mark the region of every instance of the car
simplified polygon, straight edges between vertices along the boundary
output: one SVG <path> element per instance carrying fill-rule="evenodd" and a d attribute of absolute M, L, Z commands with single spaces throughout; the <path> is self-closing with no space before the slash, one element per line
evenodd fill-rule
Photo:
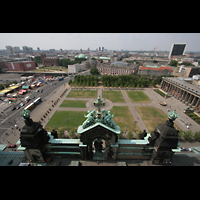
<path fill-rule="evenodd" d="M 39 90 L 35 91 L 38 92 L 39 92 Z"/>
<path fill-rule="evenodd" d="M 14 148 L 18 146 L 15 144 L 10 144 L 6 146 L 8 147 L 6 148 Z"/>
<path fill-rule="evenodd" d="M 17 105 L 16 110 L 20 109 L 20 106 L 18 106 Z"/>
<path fill-rule="evenodd" d="M 20 103 L 20 105 L 21 107 L 25 105 L 24 103 Z"/>
<path fill-rule="evenodd" d="M 179 150 L 182 151 L 188 151 L 188 149 L 184 147 L 180 147 Z"/>
<path fill-rule="evenodd" d="M 11 110 L 12 111 L 16 109 L 15 107 L 12 107 Z"/>
<path fill-rule="evenodd" d="M 24 102 L 26 103 L 24 104 L 26 104 L 30 101 L 28 100 Z"/>
<path fill-rule="evenodd" d="M 34 96 L 31 98 L 34 99 L 36 97 Z"/>

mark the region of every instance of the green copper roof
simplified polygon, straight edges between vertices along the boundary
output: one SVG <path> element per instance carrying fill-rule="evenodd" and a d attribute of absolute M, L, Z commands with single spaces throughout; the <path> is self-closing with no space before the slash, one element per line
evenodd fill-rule
<path fill-rule="evenodd" d="M 99 57 L 98 59 L 106 60 L 110 60 L 110 58 L 108 57 Z"/>
<path fill-rule="evenodd" d="M 87 58 L 84 54 L 80 54 L 77 56 L 74 57 L 76 58 Z"/>

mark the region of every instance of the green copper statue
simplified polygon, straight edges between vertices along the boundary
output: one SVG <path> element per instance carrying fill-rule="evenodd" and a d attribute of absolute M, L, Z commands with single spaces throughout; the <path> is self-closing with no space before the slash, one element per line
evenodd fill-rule
<path fill-rule="evenodd" d="M 173 121 L 177 118 L 178 118 L 178 114 L 176 112 L 176 108 L 175 110 L 168 113 L 168 118 Z"/>
<path fill-rule="evenodd" d="M 100 95 L 97 100 L 92 103 L 97 106 L 98 106 L 98 112 L 100 112 L 100 106 L 103 105 L 104 107 L 105 103 L 105 102 L 101 100 L 101 99 Z"/>
<path fill-rule="evenodd" d="M 23 111 L 19 114 L 25 119 L 26 119 L 30 117 L 30 110 L 27 110 L 23 109 Z"/>

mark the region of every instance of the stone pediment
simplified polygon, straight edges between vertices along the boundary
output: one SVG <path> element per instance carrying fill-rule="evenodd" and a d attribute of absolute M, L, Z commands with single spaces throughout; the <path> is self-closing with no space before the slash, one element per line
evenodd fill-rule
<path fill-rule="evenodd" d="M 81 124 L 78 128 L 77 133 L 81 134 L 89 131 L 90 130 L 95 128 L 99 126 L 100 127 L 104 128 L 114 133 L 119 134 L 120 134 L 120 130 L 119 126 L 115 126 L 115 129 L 111 128 L 108 126 L 100 122 L 98 122 L 86 128 L 83 128 L 83 127 Z"/>

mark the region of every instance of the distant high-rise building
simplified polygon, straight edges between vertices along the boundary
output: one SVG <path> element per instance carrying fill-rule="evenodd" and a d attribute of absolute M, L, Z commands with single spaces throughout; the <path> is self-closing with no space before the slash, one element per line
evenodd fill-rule
<path fill-rule="evenodd" d="M 101 51 L 101 47 L 99 47 L 99 51 Z"/>
<path fill-rule="evenodd" d="M 32 47 L 28 47 L 28 52 L 31 53 L 33 52 L 33 48 Z"/>
<path fill-rule="evenodd" d="M 28 46 L 22 46 L 23 51 L 24 53 L 28 53 Z"/>
<path fill-rule="evenodd" d="M 104 47 L 102 47 L 102 53 L 104 51 Z"/>
<path fill-rule="evenodd" d="M 13 50 L 12 46 L 6 46 L 6 49 L 8 53 L 13 54 Z"/>
<path fill-rule="evenodd" d="M 40 52 L 40 48 L 38 47 L 37 46 L 37 51 Z"/>
<path fill-rule="evenodd" d="M 18 47 L 13 47 L 13 51 L 16 53 L 20 52 L 20 48 Z"/>
<path fill-rule="evenodd" d="M 32 53 L 33 52 L 33 48 L 31 47 L 26 46 L 22 46 L 23 52 L 26 53 Z"/>

